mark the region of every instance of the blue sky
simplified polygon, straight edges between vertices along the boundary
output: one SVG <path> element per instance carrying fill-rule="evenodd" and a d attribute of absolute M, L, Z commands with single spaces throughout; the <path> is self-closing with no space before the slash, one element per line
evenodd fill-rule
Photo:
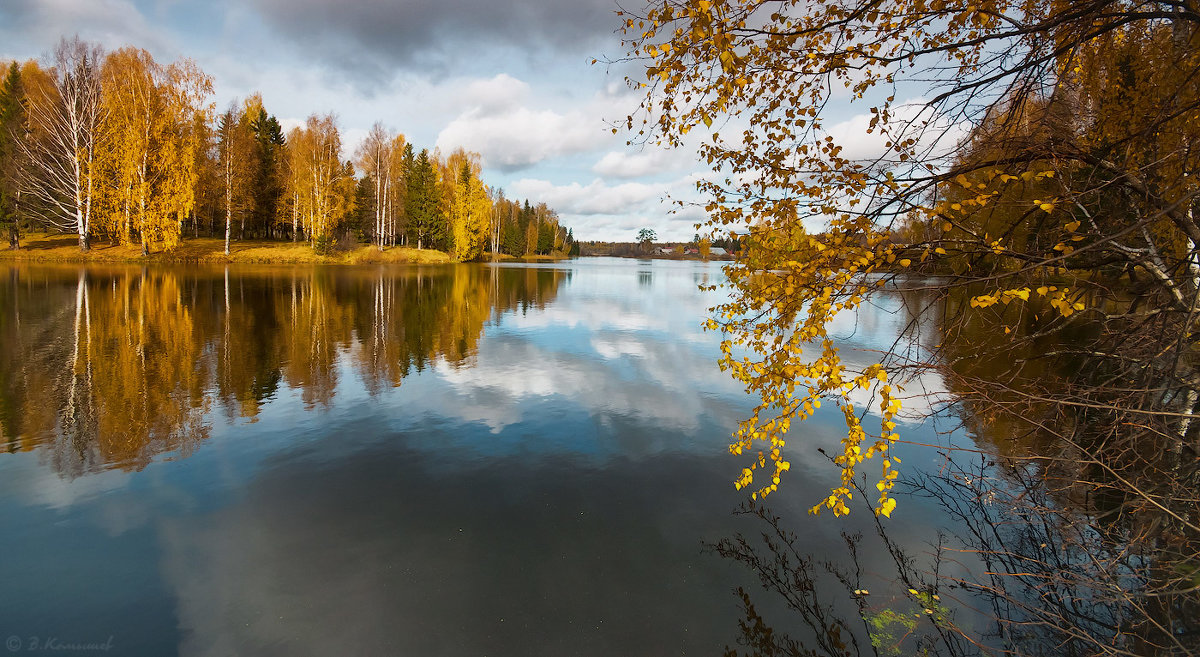
<path fill-rule="evenodd" d="M 691 198 L 698 167 L 693 153 L 647 151 L 626 147 L 624 133 L 613 135 L 609 122 L 623 119 L 641 99 L 624 84 L 624 70 L 611 70 L 590 60 L 622 55 L 614 0 L 521 0 L 499 3 L 489 0 L 367 0 L 4 0 L 0 5 L 0 59 L 44 58 L 61 36 L 77 35 L 113 50 L 126 44 L 144 47 L 163 63 L 189 56 L 214 78 L 216 108 L 259 90 L 268 109 L 290 128 L 312 113 L 335 112 L 349 153 L 376 120 L 404 134 L 419 147 L 466 148 L 484 156 L 486 183 L 503 188 L 510 197 L 547 201 L 581 239 L 633 240 L 639 228 L 652 227 L 664 241 L 689 239 L 700 215 L 669 216 L 664 197 Z"/>

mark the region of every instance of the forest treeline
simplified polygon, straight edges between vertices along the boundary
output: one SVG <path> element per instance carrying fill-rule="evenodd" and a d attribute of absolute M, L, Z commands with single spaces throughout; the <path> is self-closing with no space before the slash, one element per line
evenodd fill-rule
<path fill-rule="evenodd" d="M 341 241 L 369 241 L 381 250 L 393 246 L 443 250 L 460 262 L 479 258 L 485 250 L 517 256 L 576 252 L 573 235 L 545 203 L 506 198 L 502 190 L 483 184 L 480 155 L 459 148 L 449 153 L 416 147 L 401 134 L 376 123 L 350 159 L 342 159 L 342 137 L 334 114 L 310 115 L 304 124 L 286 132 L 257 93 L 218 110 L 211 101 L 213 79 L 188 59 L 161 65 L 144 49 L 128 46 L 109 53 L 77 38 L 61 40 L 47 65 L 33 60 L 8 64 L 0 88 L 0 224 L 8 228 L 10 248 L 19 248 L 22 230 L 36 229 L 77 234 L 81 250 L 87 251 L 93 239 L 141 246 L 143 254 L 174 248 L 184 236 L 223 236 L 227 255 L 232 239 L 304 240 L 324 254 Z"/>

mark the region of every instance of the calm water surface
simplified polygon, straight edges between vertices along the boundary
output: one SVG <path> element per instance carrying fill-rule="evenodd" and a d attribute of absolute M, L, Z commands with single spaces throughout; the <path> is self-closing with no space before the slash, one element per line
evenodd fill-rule
<path fill-rule="evenodd" d="M 754 404 L 715 364 L 719 336 L 700 330 L 706 308 L 720 299 L 696 286 L 721 279 L 718 264 L 588 259 L 564 263 L 392 268 L 235 268 L 227 269 L 0 267 L 0 636 L 26 652 L 34 641 L 110 643 L 108 654 L 199 655 L 717 655 L 736 638 L 739 613 L 733 587 L 754 584 L 748 572 L 703 550 L 701 543 L 754 527 L 729 512 L 744 499 L 730 484 L 744 463 L 725 450 L 729 433 Z M 807 547 L 824 556 L 845 552 L 838 532 L 865 526 L 865 513 L 845 524 L 803 514 L 838 477 L 814 448 L 838 444 L 840 413 L 827 409 L 794 431 L 793 475 L 772 499 L 776 510 L 800 519 Z M 847 360 L 860 348 L 889 346 L 907 319 L 896 302 L 839 325 Z M 912 546 L 931 539 L 937 520 L 922 502 L 910 503 L 895 537 Z M 914 452 L 909 467 L 935 462 L 931 454 Z M 911 435 L 933 439 L 930 429 L 910 426 Z"/>

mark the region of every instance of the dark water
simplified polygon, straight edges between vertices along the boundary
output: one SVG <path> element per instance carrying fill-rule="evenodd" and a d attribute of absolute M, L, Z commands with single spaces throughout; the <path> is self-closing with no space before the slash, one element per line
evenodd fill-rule
<path fill-rule="evenodd" d="M 19 653 L 47 642 L 108 645 L 108 654 L 445 655 L 717 655 L 738 636 L 735 586 L 754 584 L 741 568 L 704 551 L 701 544 L 750 527 L 729 512 L 745 498 L 731 484 L 743 463 L 725 451 L 728 435 L 754 402 L 715 365 L 719 337 L 699 328 L 707 307 L 720 299 L 696 287 L 721 278 L 716 264 L 589 259 L 550 265 L 471 265 L 417 268 L 261 268 L 215 269 L 0 267 L 0 637 Z M 839 531 L 865 527 L 865 513 L 842 522 L 803 514 L 838 478 L 814 447 L 838 445 L 840 413 L 830 408 L 794 430 L 793 473 L 771 502 L 800 522 L 806 548 L 833 558 L 844 551 Z M 886 303 L 838 326 L 848 360 L 858 347 L 889 346 L 908 318 Z M 933 539 L 932 506 L 915 500 L 898 511 L 894 538 L 909 546 Z M 935 463 L 932 453 L 915 450 L 906 461 L 913 468 Z M 937 440 L 927 427 L 910 427 L 910 437 Z"/>

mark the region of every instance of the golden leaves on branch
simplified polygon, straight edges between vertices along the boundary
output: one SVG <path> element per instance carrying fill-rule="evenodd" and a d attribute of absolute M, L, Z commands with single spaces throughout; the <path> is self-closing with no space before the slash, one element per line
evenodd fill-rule
<path fill-rule="evenodd" d="M 287 192 L 292 199 L 293 209 L 308 237 L 318 250 L 325 248 L 335 229 L 354 206 L 355 181 L 351 164 L 340 161 L 341 145 L 340 132 L 333 114 L 317 115 L 308 116 L 304 126 L 292 129 L 288 136 L 289 176 L 287 180 Z"/>
<path fill-rule="evenodd" d="M 782 451 L 792 421 L 807 419 L 823 399 L 836 403 L 846 416 L 842 483 L 817 507 L 847 513 L 851 479 L 864 459 L 881 454 L 894 438 L 895 391 L 888 388 L 878 434 L 868 435 L 849 395 L 884 395 L 883 362 L 856 369 L 841 361 L 826 328 L 838 312 L 852 312 L 890 276 L 912 269 L 993 278 L 988 292 L 972 295 L 971 311 L 1015 303 L 1044 303 L 1063 319 L 1086 309 L 1080 287 L 1061 284 L 1081 255 L 1106 246 L 1091 212 L 1110 187 L 1125 185 L 1131 197 L 1150 198 L 1152 187 L 1135 174 L 1149 166 L 1159 173 L 1157 189 L 1168 189 L 1146 230 L 1154 248 L 1178 254 L 1189 244 L 1165 218 L 1196 190 L 1177 155 L 1199 136 L 1194 84 L 1175 96 L 1154 90 L 1179 90 L 1187 70 L 1169 40 L 1179 31 L 1162 28 L 1161 18 L 1135 24 L 1114 17 L 1133 4 L 1069 13 L 1070 3 L 1026 3 L 1013 0 L 765 3 L 753 0 L 663 0 L 636 14 L 621 12 L 628 59 L 645 63 L 645 74 L 629 84 L 647 91 L 639 111 L 625 120 L 633 139 L 678 146 L 693 129 L 728 122 L 740 129 L 705 136 L 698 153 L 719 175 L 697 184 L 709 196 L 707 228 L 747 234 L 748 249 L 727 271 L 733 294 L 708 327 L 725 331 L 720 364 L 762 400 L 751 417 L 738 426 L 730 450 L 753 458 L 735 482 L 760 497 L 776 490 L 787 461 Z M 862 104 L 869 134 L 881 136 L 882 153 L 870 161 L 852 158 L 829 130 L 830 96 L 837 91 Z M 952 133 L 948 122 L 912 116 L 941 107 L 973 122 L 955 152 L 934 156 L 936 141 Z M 897 103 L 895 90 L 904 82 L 928 82 L 931 72 L 941 76 L 943 93 L 914 110 Z M 1157 101 L 1184 108 L 1165 119 L 1163 135 L 1131 134 Z M 1085 160 L 1100 145 L 1144 146 L 1121 165 Z M 889 454 L 881 472 L 876 513 L 889 515 L 895 504 L 888 496 L 897 461 Z M 1011 69 L 997 68 L 997 49 L 1014 52 Z M 1143 61 L 1134 73 L 1120 77 L 1122 62 Z M 1192 46 L 1184 59 L 1199 65 Z"/>
<path fill-rule="evenodd" d="M 206 123 L 211 109 L 204 101 L 212 90 L 211 79 L 187 59 L 163 67 L 145 50 L 127 47 L 109 54 L 102 68 L 102 102 L 106 119 L 101 125 L 102 137 L 96 150 L 97 212 L 91 229 L 125 244 L 136 239 L 147 253 L 152 247 L 170 249 L 178 244 L 182 221 L 195 207 L 196 153 L 200 146 L 196 125 Z"/>

